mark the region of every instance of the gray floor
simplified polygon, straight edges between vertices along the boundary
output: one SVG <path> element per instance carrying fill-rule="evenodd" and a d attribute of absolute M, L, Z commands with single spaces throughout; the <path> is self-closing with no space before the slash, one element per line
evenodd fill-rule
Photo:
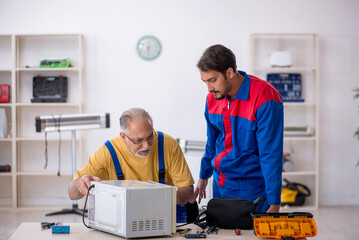
<path fill-rule="evenodd" d="M 313 211 L 308 211 L 312 213 L 317 224 L 318 234 L 316 237 L 308 239 L 325 240 L 355 240 L 359 239 L 359 205 L 355 206 L 331 207 L 321 207 L 317 210 Z M 60 215 L 48 217 L 44 217 L 46 213 L 52 212 L 55 210 L 25 210 L 21 209 L 19 210 L 0 210 L 0 239 L 5 240 L 9 238 L 19 225 L 23 222 L 39 222 L 39 226 L 40 228 L 40 221 L 62 222 L 82 222 L 82 218 L 80 216 L 72 214 L 68 215 Z"/>

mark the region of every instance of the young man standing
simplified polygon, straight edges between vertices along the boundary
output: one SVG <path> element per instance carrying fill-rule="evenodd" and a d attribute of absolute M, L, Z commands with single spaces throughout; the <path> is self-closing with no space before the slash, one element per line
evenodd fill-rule
<path fill-rule="evenodd" d="M 201 162 L 200 178 L 195 189 L 191 202 L 195 201 L 198 195 L 199 201 L 206 196 L 206 187 L 209 179 L 213 174 L 213 198 L 239 198 L 253 200 L 262 196 L 262 201 L 256 212 L 278 212 L 280 207 L 280 200 L 282 180 L 283 134 L 283 105 L 280 95 L 276 89 L 267 82 L 256 77 L 248 75 L 242 71 L 237 71 L 235 56 L 231 50 L 221 45 L 215 45 L 206 49 L 197 65 L 200 71 L 202 81 L 207 85 L 208 93 L 206 102 L 205 115 L 207 126 L 207 140 L 205 152 Z"/>

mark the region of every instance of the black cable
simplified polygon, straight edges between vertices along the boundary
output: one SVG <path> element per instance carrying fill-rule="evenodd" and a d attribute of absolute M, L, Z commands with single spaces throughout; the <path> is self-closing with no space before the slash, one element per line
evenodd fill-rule
<path fill-rule="evenodd" d="M 207 228 L 206 219 L 206 213 L 201 212 L 203 213 L 199 214 L 197 220 L 193 223 L 198 226 L 202 229 L 203 229 L 203 230 Z"/>
<path fill-rule="evenodd" d="M 88 228 L 92 228 L 90 227 L 86 224 L 84 219 L 85 217 L 85 211 L 86 207 L 89 194 L 90 190 L 94 187 L 95 187 L 95 185 L 91 185 L 88 189 L 84 205 L 83 213 L 82 218 L 83 224 Z M 88 217 L 90 216 L 90 212 L 88 210 Z"/>
<path fill-rule="evenodd" d="M 58 119 L 55 118 L 53 114 L 52 116 L 54 121 L 55 127 L 55 128 L 59 134 L 59 138 L 58 153 L 59 164 L 58 165 L 58 170 L 57 175 L 60 176 L 61 166 L 61 140 L 62 142 L 61 135 L 60 125 L 61 119 L 61 114 L 60 114 Z M 45 164 L 44 169 L 46 169 L 48 164 L 48 144 L 47 137 L 47 133 L 45 130 L 45 153 L 44 151 L 45 158 Z"/>
<path fill-rule="evenodd" d="M 194 224 L 198 226 L 202 229 L 205 230 L 207 227 L 206 220 L 207 206 L 202 206 L 203 211 L 200 213 L 199 214 L 196 219 L 194 223 Z"/>
<path fill-rule="evenodd" d="M 57 176 L 59 176 L 61 175 L 60 170 L 61 172 L 61 133 L 60 126 L 61 118 L 61 114 L 60 114 L 58 119 L 56 119 L 54 115 L 50 115 L 54 118 L 53 119 L 55 126 L 55 128 L 59 134 L 59 138 L 58 153 L 58 157 L 59 161 L 58 168 Z M 46 144 L 45 142 L 46 147 L 45 151 L 46 165 L 47 166 L 48 157 L 47 148 L 47 140 L 45 140 Z M 47 132 L 45 132 L 45 137 L 46 139 Z"/>
<path fill-rule="evenodd" d="M 47 137 L 47 133 L 45 130 L 45 153 L 44 151 L 45 157 L 45 162 L 44 169 L 48 168 L 47 167 L 48 161 L 48 146 Z"/>
<path fill-rule="evenodd" d="M 58 171 L 57 175 L 60 176 L 61 164 L 61 133 L 59 130 L 59 139 L 58 154 L 59 163 L 58 166 Z"/>
<path fill-rule="evenodd" d="M 61 119 L 61 115 L 60 113 L 59 118 L 57 124 L 57 129 L 59 130 L 57 130 L 59 134 L 59 139 L 58 154 L 59 163 L 58 166 L 58 171 L 57 175 L 60 176 L 61 164 L 61 134 L 60 125 Z"/>
<path fill-rule="evenodd" d="M 177 225 L 176 224 L 176 228 L 185 226 L 189 224 L 192 224 L 190 223 L 183 223 L 185 224 Z"/>
<path fill-rule="evenodd" d="M 206 222 L 206 206 L 202 206 L 203 211 L 197 216 L 195 221 L 193 222 L 185 223 L 180 225 L 176 225 L 176 228 L 185 226 L 186 225 L 193 223 L 193 224 L 198 226 L 203 230 L 205 230 L 207 227 L 205 220 Z"/>

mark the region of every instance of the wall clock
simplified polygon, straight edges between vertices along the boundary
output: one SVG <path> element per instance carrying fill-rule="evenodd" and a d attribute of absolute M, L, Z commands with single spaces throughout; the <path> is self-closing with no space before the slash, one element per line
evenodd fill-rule
<path fill-rule="evenodd" d="M 146 35 L 139 39 L 138 43 L 137 44 L 137 52 L 141 58 L 145 59 L 146 60 L 152 60 L 158 57 L 161 51 L 161 45 L 159 40 L 155 37 L 150 35 Z"/>

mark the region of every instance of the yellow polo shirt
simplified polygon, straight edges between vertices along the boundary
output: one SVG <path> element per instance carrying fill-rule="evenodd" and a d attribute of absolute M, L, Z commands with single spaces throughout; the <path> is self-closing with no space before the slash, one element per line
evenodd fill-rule
<path fill-rule="evenodd" d="M 158 165 L 158 134 L 156 133 L 154 137 L 152 148 L 150 154 L 145 158 L 141 158 L 136 156 L 131 152 L 128 149 L 120 136 L 113 137 L 110 141 L 115 150 L 120 163 L 125 180 L 153 181 L 158 182 L 159 178 L 158 174 L 159 170 Z M 173 185 L 177 187 L 183 187 L 193 185 L 194 181 L 181 149 L 176 140 L 164 133 L 164 148 L 165 170 L 165 183 L 169 185 Z M 91 175 L 96 176 L 104 180 L 117 180 L 116 170 L 110 153 L 106 146 L 103 144 L 94 154 L 89 157 L 89 160 L 85 166 L 78 171 L 74 177 L 74 180 L 84 175 Z"/>

